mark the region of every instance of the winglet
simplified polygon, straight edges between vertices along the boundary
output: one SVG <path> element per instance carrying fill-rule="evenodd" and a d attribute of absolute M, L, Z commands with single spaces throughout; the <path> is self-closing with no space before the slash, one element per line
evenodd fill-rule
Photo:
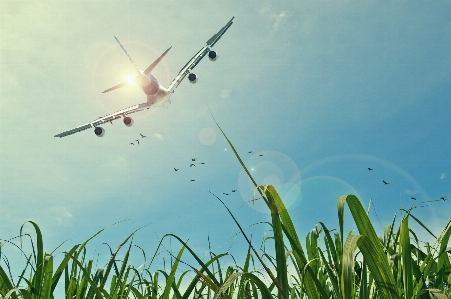
<path fill-rule="evenodd" d="M 214 35 L 207 41 L 207 45 L 211 47 L 215 46 L 214 45 L 222 36 L 233 23 L 234 15 L 230 20 L 218 33 Z"/>

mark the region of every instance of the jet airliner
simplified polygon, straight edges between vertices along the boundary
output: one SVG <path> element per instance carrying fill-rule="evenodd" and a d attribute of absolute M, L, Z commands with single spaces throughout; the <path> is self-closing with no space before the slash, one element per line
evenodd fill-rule
<path fill-rule="evenodd" d="M 218 57 L 217 52 L 211 49 L 233 23 L 234 16 L 230 21 L 207 41 L 205 46 L 192 57 L 185 65 L 167 88 L 160 85 L 156 77 L 151 74 L 152 71 L 168 52 L 171 48 L 169 48 L 144 71 L 140 70 L 120 42 L 115 36 L 115 39 L 136 69 L 137 73 L 135 80 L 141 87 L 147 98 L 147 101 L 104 116 L 86 124 L 53 136 L 63 138 L 64 137 L 87 129 L 94 128 L 94 133 L 99 137 L 104 136 L 105 130 L 99 125 L 122 118 L 125 126 L 132 126 L 133 120 L 129 115 L 143 110 L 148 109 L 152 106 L 168 107 L 170 103 L 170 96 L 186 76 L 190 83 L 196 83 L 198 79 L 197 75 L 191 71 L 207 54 L 210 60 L 215 61 Z M 105 93 L 119 88 L 128 85 L 128 82 L 124 82 L 103 91 Z"/>

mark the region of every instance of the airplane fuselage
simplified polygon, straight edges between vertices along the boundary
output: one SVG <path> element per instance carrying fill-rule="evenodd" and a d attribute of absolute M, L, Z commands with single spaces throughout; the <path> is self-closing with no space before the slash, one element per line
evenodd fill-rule
<path fill-rule="evenodd" d="M 139 83 L 143 91 L 147 96 L 147 101 L 148 105 L 157 105 L 163 103 L 167 99 L 169 94 L 168 90 L 159 84 L 155 76 L 151 74 L 145 74 L 141 71 L 139 75 Z"/>

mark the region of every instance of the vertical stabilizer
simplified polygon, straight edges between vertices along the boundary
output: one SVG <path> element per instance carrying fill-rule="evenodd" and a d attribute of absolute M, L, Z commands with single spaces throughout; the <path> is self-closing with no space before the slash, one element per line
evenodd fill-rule
<path fill-rule="evenodd" d="M 121 47 L 122 49 L 125 53 L 131 62 L 134 66 L 138 73 L 140 73 L 140 71 L 135 63 L 125 49 L 115 35 L 114 37 L 118 43 Z"/>

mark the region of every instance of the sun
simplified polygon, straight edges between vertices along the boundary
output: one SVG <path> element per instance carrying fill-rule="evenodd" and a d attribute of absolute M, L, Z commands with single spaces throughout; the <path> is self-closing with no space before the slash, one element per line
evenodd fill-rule
<path fill-rule="evenodd" d="M 130 85 L 134 85 L 136 83 L 135 78 L 136 80 L 136 76 L 131 74 L 127 76 L 126 79 L 129 84 Z"/>

